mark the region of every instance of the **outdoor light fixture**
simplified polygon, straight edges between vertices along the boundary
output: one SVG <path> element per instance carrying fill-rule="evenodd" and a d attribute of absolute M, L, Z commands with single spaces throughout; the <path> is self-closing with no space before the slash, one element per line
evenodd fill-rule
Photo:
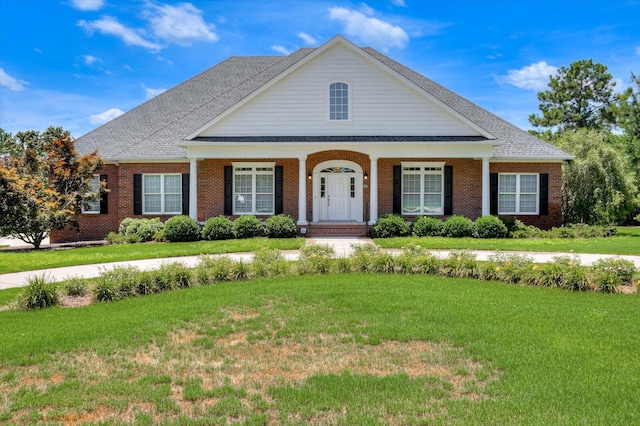
<path fill-rule="evenodd" d="M 368 174 L 365 170 L 364 175 L 364 180 L 367 180 L 368 178 Z"/>
<path fill-rule="evenodd" d="M 312 178 L 312 174 L 310 171 L 308 174 L 308 179 L 311 180 Z"/>

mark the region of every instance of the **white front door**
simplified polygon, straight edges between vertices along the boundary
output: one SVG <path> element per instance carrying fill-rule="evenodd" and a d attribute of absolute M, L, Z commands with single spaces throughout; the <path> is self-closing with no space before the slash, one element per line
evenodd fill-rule
<path fill-rule="evenodd" d="M 326 176 L 327 182 L 326 198 L 327 208 L 327 220 L 332 221 L 345 221 L 349 220 L 349 202 L 351 191 L 350 178 L 349 174 L 331 174 Z"/>

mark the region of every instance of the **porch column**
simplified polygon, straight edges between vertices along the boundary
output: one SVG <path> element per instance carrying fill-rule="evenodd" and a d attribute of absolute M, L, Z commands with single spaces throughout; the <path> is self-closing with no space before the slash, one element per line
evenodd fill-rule
<path fill-rule="evenodd" d="M 306 157 L 299 157 L 299 178 L 298 201 L 299 206 L 298 213 L 298 225 L 308 225 L 307 217 L 307 213 L 306 206 L 307 208 L 306 191 L 307 180 L 306 169 Z"/>
<path fill-rule="evenodd" d="M 198 219 L 197 191 L 197 158 L 191 158 L 190 161 L 189 198 L 189 216 L 197 221 Z"/>
<path fill-rule="evenodd" d="M 490 215 L 490 167 L 489 158 L 482 158 L 482 216 Z"/>
<path fill-rule="evenodd" d="M 370 157 L 370 207 L 369 224 L 376 224 L 378 217 L 378 174 L 377 163 L 378 157 Z"/>

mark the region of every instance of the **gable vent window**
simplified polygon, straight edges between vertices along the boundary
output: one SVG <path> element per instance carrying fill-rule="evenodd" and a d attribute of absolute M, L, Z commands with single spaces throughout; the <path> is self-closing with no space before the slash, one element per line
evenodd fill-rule
<path fill-rule="evenodd" d="M 349 120 L 349 94 L 348 96 L 349 88 L 348 84 L 340 82 L 330 84 L 330 120 Z"/>

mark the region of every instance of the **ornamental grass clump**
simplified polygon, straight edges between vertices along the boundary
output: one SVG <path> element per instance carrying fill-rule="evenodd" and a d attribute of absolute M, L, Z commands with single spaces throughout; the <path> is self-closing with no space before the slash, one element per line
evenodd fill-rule
<path fill-rule="evenodd" d="M 64 291 L 68 296 L 73 297 L 81 297 L 86 295 L 88 290 L 86 280 L 78 277 L 74 277 L 67 280 L 64 285 Z"/>
<path fill-rule="evenodd" d="M 330 272 L 334 257 L 335 257 L 335 250 L 329 244 L 313 244 L 303 247 L 300 251 L 299 260 L 297 265 L 298 273 L 311 275 L 318 274 L 325 274 Z"/>
<path fill-rule="evenodd" d="M 59 304 L 59 295 L 57 289 L 47 276 L 44 274 L 39 276 L 35 276 L 28 278 L 28 284 L 19 297 L 18 305 L 23 309 L 27 310 L 40 309 L 46 308 L 51 306 L 55 306 Z"/>
<path fill-rule="evenodd" d="M 353 252 L 351 264 L 353 272 L 372 272 L 373 270 L 374 259 L 382 253 L 382 250 L 380 246 L 372 244 L 365 244 L 359 245 L 353 244 L 352 247 Z"/>
<path fill-rule="evenodd" d="M 251 264 L 256 277 L 271 277 L 286 276 L 290 274 L 291 270 L 291 264 L 284 257 L 279 249 L 263 248 L 254 253 L 254 257 Z"/>
<path fill-rule="evenodd" d="M 207 256 L 201 258 L 195 272 L 199 283 L 205 285 L 219 282 L 223 282 L 232 280 L 233 273 L 234 261 L 227 256 Z"/>
<path fill-rule="evenodd" d="M 477 278 L 478 263 L 475 254 L 468 251 L 461 251 L 451 252 L 447 258 L 442 261 L 440 270 L 442 275 L 449 277 L 470 278 Z"/>

